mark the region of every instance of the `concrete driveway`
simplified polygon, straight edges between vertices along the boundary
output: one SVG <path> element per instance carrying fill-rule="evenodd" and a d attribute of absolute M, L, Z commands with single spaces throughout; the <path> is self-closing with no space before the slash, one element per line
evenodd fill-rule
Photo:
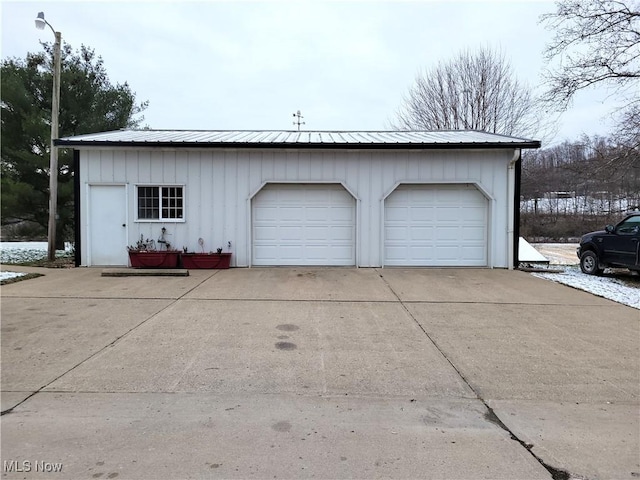
<path fill-rule="evenodd" d="M 41 270 L 46 276 L 2 287 L 2 478 L 485 478 L 489 479 L 640 478 L 640 316 L 637 310 L 517 271 L 470 269 L 255 268 L 191 272 L 190 277 L 101 277 L 99 269 Z"/>

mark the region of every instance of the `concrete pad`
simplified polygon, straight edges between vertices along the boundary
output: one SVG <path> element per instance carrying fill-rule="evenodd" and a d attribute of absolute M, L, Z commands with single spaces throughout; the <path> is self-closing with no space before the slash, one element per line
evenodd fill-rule
<path fill-rule="evenodd" d="M 298 267 L 294 268 L 260 268 L 223 270 L 188 294 L 187 298 L 212 299 L 261 299 L 284 300 L 338 300 L 361 301 L 398 301 L 395 296 L 384 283 L 375 269 L 335 268 L 315 268 Z"/>
<path fill-rule="evenodd" d="M 523 448 L 504 431 L 484 419 L 485 409 L 479 401 L 463 400 L 439 402 L 432 399 L 397 399 L 271 395 L 153 394 L 46 394 L 42 393 L 2 418 L 2 460 L 35 460 L 61 463 L 64 478 L 116 478 L 123 479 L 192 478 L 362 478 L 551 479 L 549 473 Z M 22 478 L 24 473 L 4 472 L 3 479 Z M 58 478 L 53 474 L 41 473 L 34 478 Z"/>
<path fill-rule="evenodd" d="M 202 301 L 180 300 L 109 349 L 102 352 L 49 386 L 47 390 L 64 391 L 120 392 L 198 392 L 207 391 L 219 393 L 329 393 L 450 396 L 457 397 L 474 397 L 472 392 L 399 304 L 380 304 L 327 302 L 272 302 Z"/>
<path fill-rule="evenodd" d="M 202 270 L 195 270 L 187 277 L 160 277 L 156 278 L 134 277 L 101 277 L 102 268 L 48 269 L 40 268 L 36 270 L 45 276 L 2 286 L 2 297 L 59 298 L 71 297 L 76 298 L 133 298 L 144 299 L 161 298 L 176 299 L 185 294 L 211 276 L 215 275 L 218 271 Z M 17 268 L 11 271 L 24 271 Z"/>
<path fill-rule="evenodd" d="M 640 336 L 640 326 L 634 309 L 617 304 L 607 307 L 576 308 L 568 306 L 538 306 L 530 309 L 517 305 L 488 305 L 408 304 L 407 307 L 446 356 L 483 398 L 500 399 L 526 399 L 589 402 L 621 402 L 637 400 L 640 396 L 638 340 Z"/>
<path fill-rule="evenodd" d="M 615 306 L 615 303 L 575 289 L 534 277 L 526 272 L 497 269 L 406 269 L 386 268 L 378 270 L 385 280 L 402 301 L 411 302 L 470 303 L 506 303 L 540 305 L 594 305 Z"/>
<path fill-rule="evenodd" d="M 640 407 L 639 403 L 627 404 L 598 403 L 594 404 L 570 402 L 564 403 L 498 400 L 488 402 L 502 421 L 522 440 L 532 445 L 532 451 L 547 464 L 553 466 L 560 466 L 580 478 L 603 478 L 632 479 L 640 477 Z"/>
<path fill-rule="evenodd" d="M 637 311 L 516 272 L 484 270 L 438 270 L 453 278 L 440 281 L 431 269 L 408 270 L 404 277 L 394 269 L 241 269 L 226 271 L 193 271 L 193 277 L 168 279 L 99 278 L 99 269 L 43 270 L 48 277 L 3 286 L 2 327 L 23 327 L 2 333 L 2 402 L 17 408 L 2 417 L 2 461 L 63 462 L 63 474 L 5 471 L 2 478 L 192 478 L 196 477 L 447 478 L 550 478 L 533 454 L 555 467 L 588 478 L 635 478 L 631 454 L 638 442 L 631 432 L 637 428 L 640 369 Z M 502 421 L 525 442 L 533 444 L 531 453 L 492 421 L 464 378 L 488 401 Z M 389 284 L 411 299 L 401 303 L 379 274 L 393 276 Z M 87 351 L 70 369 L 65 364 L 77 348 Z M 94 353 L 89 335 L 110 343 Z M 138 326 L 115 342 L 116 332 L 130 323 Z M 48 372 L 38 382 L 23 381 L 41 370 Z M 33 390 L 29 386 L 50 385 L 19 405 Z M 5 375 L 24 390 L 6 390 Z M 620 466 L 614 465 L 614 447 L 622 453 Z M 567 406 L 587 401 L 591 406 L 574 410 Z M 42 343 L 49 358 L 38 364 Z M 24 332 L 29 342 L 17 342 Z"/>
<path fill-rule="evenodd" d="M 171 302 L 166 300 L 149 300 L 142 302 L 134 300 L 71 299 L 6 298 L 2 299 L 1 311 L 2 315 L 1 340 L 2 351 L 1 360 L 2 391 L 16 391 L 33 392 L 46 385 L 167 306 Z"/>

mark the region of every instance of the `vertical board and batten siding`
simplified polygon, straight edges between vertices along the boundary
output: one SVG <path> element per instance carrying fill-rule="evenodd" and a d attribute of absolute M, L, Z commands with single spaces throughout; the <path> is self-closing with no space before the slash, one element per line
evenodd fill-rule
<path fill-rule="evenodd" d="M 89 184 L 126 183 L 128 196 L 127 217 L 127 244 L 133 244 L 141 237 L 158 239 L 162 225 L 167 228 L 168 240 L 177 248 L 198 249 L 198 239 L 203 237 L 207 252 L 222 246 L 226 252 L 229 240 L 235 266 L 251 265 L 251 200 L 266 183 L 341 183 L 356 199 L 356 264 L 363 267 L 382 266 L 384 259 L 384 201 L 399 184 L 435 184 L 462 183 L 476 184 L 488 199 L 488 267 L 508 267 L 508 203 L 507 166 L 513 155 L 513 149 L 434 150 L 416 151 L 373 150 L 169 149 L 137 148 L 92 149 L 80 150 L 81 194 L 86 198 Z M 184 222 L 136 222 L 136 184 L 173 184 L 185 186 Z M 87 206 L 81 208 L 83 263 L 87 258 Z"/>

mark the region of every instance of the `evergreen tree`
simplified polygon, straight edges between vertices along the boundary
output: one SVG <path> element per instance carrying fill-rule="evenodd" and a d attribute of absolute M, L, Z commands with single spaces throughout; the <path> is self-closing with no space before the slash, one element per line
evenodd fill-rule
<path fill-rule="evenodd" d="M 46 233 L 48 220 L 50 136 L 53 64 L 51 44 L 42 43 L 43 51 L 38 53 L 28 53 L 26 57 L 2 59 L 0 100 L 1 110 L 1 216 L 3 225 L 30 220 L 42 227 L 42 234 Z M 111 84 L 101 57 L 91 48 L 84 46 L 74 52 L 67 43 L 61 50 L 61 82 L 59 124 L 59 137 L 139 126 L 143 119 L 140 114 L 147 106 L 147 102 L 136 103 L 135 94 L 127 84 Z M 57 239 L 62 242 L 71 238 L 73 230 L 73 159 L 71 150 L 59 150 Z"/>

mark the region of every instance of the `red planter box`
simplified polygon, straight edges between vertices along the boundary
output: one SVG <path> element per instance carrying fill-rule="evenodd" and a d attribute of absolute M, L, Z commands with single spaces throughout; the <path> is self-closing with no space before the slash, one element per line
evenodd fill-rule
<path fill-rule="evenodd" d="M 228 269 L 230 266 L 231 253 L 219 253 L 221 254 L 213 253 L 182 253 L 181 258 L 183 267 L 189 269 Z"/>
<path fill-rule="evenodd" d="M 129 251 L 129 257 L 132 268 L 176 268 L 178 265 L 179 251 Z"/>

